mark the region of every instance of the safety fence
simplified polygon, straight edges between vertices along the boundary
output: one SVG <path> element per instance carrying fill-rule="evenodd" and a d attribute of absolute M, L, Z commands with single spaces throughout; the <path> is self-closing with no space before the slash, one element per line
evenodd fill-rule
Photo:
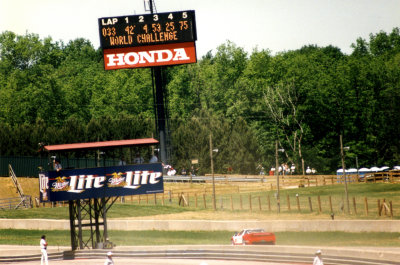
<path fill-rule="evenodd" d="M 338 214 L 346 214 L 369 217 L 376 216 L 393 218 L 395 215 L 395 208 L 399 206 L 384 198 L 350 197 L 348 205 L 344 196 L 305 196 L 284 194 L 278 198 L 275 194 L 269 193 L 265 194 L 216 194 L 215 206 L 217 210 L 234 211 L 266 212 L 277 213 L 304 213 L 325 214 L 330 215 L 332 219 Z M 126 197 L 120 200 L 123 203 L 128 203 L 140 205 L 179 205 L 182 207 L 190 207 L 198 209 L 213 209 L 214 205 L 212 194 L 208 193 L 197 194 L 183 193 L 165 193 L 163 194 L 142 195 Z"/>
<path fill-rule="evenodd" d="M 394 202 L 385 198 L 350 196 L 347 203 L 347 198 L 343 195 L 328 196 L 330 195 L 302 195 L 300 189 L 298 193 L 288 192 L 282 189 L 279 198 L 276 191 L 272 191 L 254 186 L 242 187 L 238 186 L 232 187 L 216 187 L 215 204 L 216 210 L 221 211 L 233 212 L 240 211 L 255 213 L 310 214 L 315 214 L 328 215 L 333 219 L 339 215 L 351 215 L 357 217 L 373 218 L 377 217 L 388 218 L 394 218 L 399 217 L 398 207 L 400 207 L 399 202 Z M 186 207 L 196 210 L 213 209 L 214 207 L 212 188 L 208 187 L 200 189 L 191 189 L 179 190 L 166 187 L 165 193 L 129 196 L 125 196 L 120 198 L 117 203 L 137 205 L 152 205 L 165 206 Z M 54 207 L 67 206 L 67 203 L 40 204 L 36 200 L 36 207 Z"/>

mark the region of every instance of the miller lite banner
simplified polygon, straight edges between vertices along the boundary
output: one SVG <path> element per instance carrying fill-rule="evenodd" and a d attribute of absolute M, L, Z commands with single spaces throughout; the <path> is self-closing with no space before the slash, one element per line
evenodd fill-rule
<path fill-rule="evenodd" d="M 162 166 L 160 162 L 154 164 L 146 164 L 122 166 L 62 170 L 58 172 L 54 171 L 43 172 L 39 174 L 39 179 L 40 201 L 45 202 L 65 201 L 83 199 L 108 197 L 160 193 L 164 193 Z"/>
<path fill-rule="evenodd" d="M 173 65 L 193 63 L 197 62 L 195 44 L 194 42 L 188 42 L 184 43 L 178 43 L 158 45 L 144 46 L 110 49 L 104 49 L 103 52 L 105 70 L 110 70 L 128 68 L 133 68 L 148 67 L 169 65 Z"/>

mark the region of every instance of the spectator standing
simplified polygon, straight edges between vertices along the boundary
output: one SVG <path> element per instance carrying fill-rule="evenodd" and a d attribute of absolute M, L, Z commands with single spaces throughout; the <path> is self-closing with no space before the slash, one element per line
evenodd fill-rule
<path fill-rule="evenodd" d="M 196 176 L 196 172 L 197 170 L 192 164 L 190 172 L 191 174 L 191 176 Z"/>
<path fill-rule="evenodd" d="M 144 159 L 141 157 L 139 151 L 137 154 L 136 152 L 136 157 L 134 159 L 134 163 L 137 164 L 142 164 L 144 163 Z"/>
<path fill-rule="evenodd" d="M 125 166 L 126 164 L 126 162 L 124 156 L 122 156 L 119 162 L 119 166 Z"/>
<path fill-rule="evenodd" d="M 184 168 L 182 168 L 181 173 L 181 175 L 186 176 L 187 174 L 186 169 Z"/>
<path fill-rule="evenodd" d="M 62 166 L 59 159 L 57 158 L 56 157 L 53 161 L 53 167 L 55 171 L 59 172 L 62 168 Z"/>
<path fill-rule="evenodd" d="M 296 168 L 294 164 L 292 164 L 291 167 L 291 174 L 294 174 L 295 172 L 295 168 Z"/>
<path fill-rule="evenodd" d="M 262 164 L 259 164 L 256 169 L 259 171 L 259 175 L 265 175 L 265 170 Z"/>
<path fill-rule="evenodd" d="M 271 167 L 270 172 L 269 170 L 269 175 L 272 176 L 275 174 L 275 167 Z"/>
<path fill-rule="evenodd" d="M 40 242 L 41 254 L 41 265 L 48 265 L 48 261 L 47 248 L 47 244 L 48 246 L 45 235 L 42 235 Z"/>
<path fill-rule="evenodd" d="M 150 163 L 157 163 L 158 162 L 158 158 L 155 152 L 150 159 L 149 162 Z"/>

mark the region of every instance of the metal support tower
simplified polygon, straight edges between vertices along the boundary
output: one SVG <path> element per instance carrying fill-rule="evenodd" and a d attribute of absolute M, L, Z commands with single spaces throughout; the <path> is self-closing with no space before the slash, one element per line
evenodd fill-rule
<path fill-rule="evenodd" d="M 155 92 L 153 88 L 153 95 L 155 104 L 156 128 L 158 131 L 158 136 L 160 144 L 160 151 L 159 153 L 161 162 L 165 164 L 169 164 L 171 157 L 171 151 L 170 136 L 168 128 L 168 112 L 166 104 L 166 100 L 167 96 L 165 92 L 165 80 L 163 73 L 163 69 L 160 65 L 159 67 L 153 67 L 151 73 L 152 71 L 153 86 L 155 83 Z M 153 0 L 149 0 L 150 12 L 154 15 L 154 5 Z"/>
<path fill-rule="evenodd" d="M 107 222 L 107 213 L 109 209 L 119 197 L 109 197 L 107 198 L 101 198 L 69 201 L 70 230 L 71 236 L 71 246 L 72 250 L 90 248 L 94 249 L 97 248 L 112 248 L 112 243 L 108 241 Z M 107 205 L 108 201 L 111 204 Z"/>

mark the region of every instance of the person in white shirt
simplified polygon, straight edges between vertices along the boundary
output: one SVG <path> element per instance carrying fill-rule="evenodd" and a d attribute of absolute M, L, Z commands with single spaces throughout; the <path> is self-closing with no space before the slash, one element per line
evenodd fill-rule
<path fill-rule="evenodd" d="M 56 157 L 53 161 L 53 166 L 55 171 L 56 170 L 58 173 L 61 169 L 62 171 L 62 166 L 59 159 L 57 158 Z"/>
<path fill-rule="evenodd" d="M 45 235 L 42 235 L 40 242 L 41 254 L 42 252 L 41 259 L 41 265 L 48 265 L 48 261 L 47 248 L 47 244 L 48 246 Z"/>
<path fill-rule="evenodd" d="M 105 261 L 104 265 L 114 265 L 114 263 L 112 259 L 112 252 L 108 252 L 107 255 L 106 261 Z"/>
<path fill-rule="evenodd" d="M 149 161 L 149 163 L 157 163 L 158 162 L 158 158 L 156 153 L 154 153 Z"/>
<path fill-rule="evenodd" d="M 324 265 L 323 263 L 322 256 L 321 258 L 322 253 L 321 250 L 317 250 L 315 254 L 316 255 L 313 262 L 313 265 Z"/>

